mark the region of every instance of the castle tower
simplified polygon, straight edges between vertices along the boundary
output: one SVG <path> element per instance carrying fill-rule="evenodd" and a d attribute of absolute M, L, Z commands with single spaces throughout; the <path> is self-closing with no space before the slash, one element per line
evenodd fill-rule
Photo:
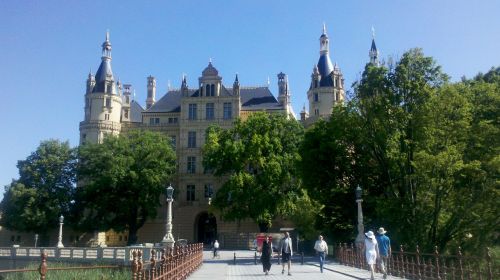
<path fill-rule="evenodd" d="M 379 66 L 379 53 L 376 46 L 375 41 L 375 31 L 373 27 L 372 28 L 372 40 L 371 47 L 369 52 L 370 62 L 372 65 Z"/>
<path fill-rule="evenodd" d="M 330 58 L 329 51 L 329 38 L 326 32 L 326 26 L 323 24 L 323 32 L 319 39 L 320 43 L 320 56 L 318 62 L 314 67 L 311 76 L 311 81 L 310 88 L 307 93 L 309 104 L 309 121 L 312 122 L 321 117 L 330 117 L 334 104 L 341 103 L 345 98 L 343 74 L 337 64 L 333 65 Z"/>
<path fill-rule="evenodd" d="M 131 97 L 132 93 L 131 88 L 132 86 L 129 84 L 124 84 L 123 87 L 124 89 L 122 101 L 122 113 L 121 122 L 130 122 L 131 120 L 131 114 L 130 110 L 131 104 Z"/>
<path fill-rule="evenodd" d="M 85 114 L 84 119 L 80 124 L 80 145 L 88 141 L 94 143 L 101 143 L 106 135 L 116 135 L 120 133 L 121 128 L 120 121 L 122 113 L 122 100 L 120 94 L 121 84 L 115 84 L 111 66 L 111 44 L 109 40 L 109 32 L 107 32 L 105 41 L 102 45 L 102 52 L 101 63 L 94 77 L 90 73 L 87 82 L 87 91 L 85 95 Z"/>
<path fill-rule="evenodd" d="M 150 76 L 148 76 L 147 81 L 147 94 L 146 105 L 146 109 L 148 109 L 152 106 L 153 106 L 156 100 L 155 101 L 156 91 L 156 81 L 154 77 Z"/>

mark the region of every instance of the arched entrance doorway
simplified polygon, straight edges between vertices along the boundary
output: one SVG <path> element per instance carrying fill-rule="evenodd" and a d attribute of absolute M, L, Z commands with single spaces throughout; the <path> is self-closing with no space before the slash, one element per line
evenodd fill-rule
<path fill-rule="evenodd" d="M 217 237 L 217 228 L 216 217 L 212 214 L 207 213 L 209 212 L 201 212 L 198 216 L 196 222 L 196 235 L 195 239 L 199 242 L 206 244 L 211 244 Z"/>

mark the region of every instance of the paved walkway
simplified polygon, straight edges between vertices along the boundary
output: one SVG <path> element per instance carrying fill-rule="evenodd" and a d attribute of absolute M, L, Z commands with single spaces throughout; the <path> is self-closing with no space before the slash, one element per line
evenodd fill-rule
<path fill-rule="evenodd" d="M 318 262 L 312 257 L 305 257 L 304 261 L 304 265 L 301 265 L 299 254 L 293 257 L 291 272 L 293 276 L 287 276 L 287 272 L 283 275 L 281 274 L 282 266 L 277 264 L 277 259 L 273 259 L 270 274 L 266 276 L 262 271 L 262 266 L 257 259 L 257 265 L 254 264 L 254 251 L 220 251 L 220 258 L 212 259 L 212 252 L 208 251 L 204 251 L 204 261 L 202 267 L 190 276 L 188 280 L 197 280 L 208 279 L 212 280 L 225 279 L 267 279 L 271 280 L 280 279 L 312 279 L 316 280 L 329 279 L 347 280 L 360 279 L 369 279 L 369 271 L 343 266 L 333 262 L 327 261 L 324 268 L 324 273 L 320 273 Z M 382 274 L 377 274 L 375 279 L 382 279 Z M 395 280 L 400 278 L 389 276 L 387 279 Z M 234 253 L 236 253 L 236 265 L 234 265 Z"/>

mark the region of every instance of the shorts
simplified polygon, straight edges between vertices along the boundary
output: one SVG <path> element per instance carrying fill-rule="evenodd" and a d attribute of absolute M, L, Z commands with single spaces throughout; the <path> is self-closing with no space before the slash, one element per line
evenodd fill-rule
<path fill-rule="evenodd" d="M 282 252 L 282 261 L 283 263 L 287 262 L 291 260 L 291 254 L 289 253 Z"/>

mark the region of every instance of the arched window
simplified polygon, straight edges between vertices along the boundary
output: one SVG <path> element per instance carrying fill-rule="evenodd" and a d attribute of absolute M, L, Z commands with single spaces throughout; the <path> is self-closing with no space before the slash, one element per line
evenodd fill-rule
<path fill-rule="evenodd" d="M 215 86 L 213 83 L 211 86 L 211 95 L 209 96 L 215 96 Z"/>
<path fill-rule="evenodd" d="M 210 85 L 207 84 L 206 87 L 206 96 L 211 96 L 210 91 Z"/>

